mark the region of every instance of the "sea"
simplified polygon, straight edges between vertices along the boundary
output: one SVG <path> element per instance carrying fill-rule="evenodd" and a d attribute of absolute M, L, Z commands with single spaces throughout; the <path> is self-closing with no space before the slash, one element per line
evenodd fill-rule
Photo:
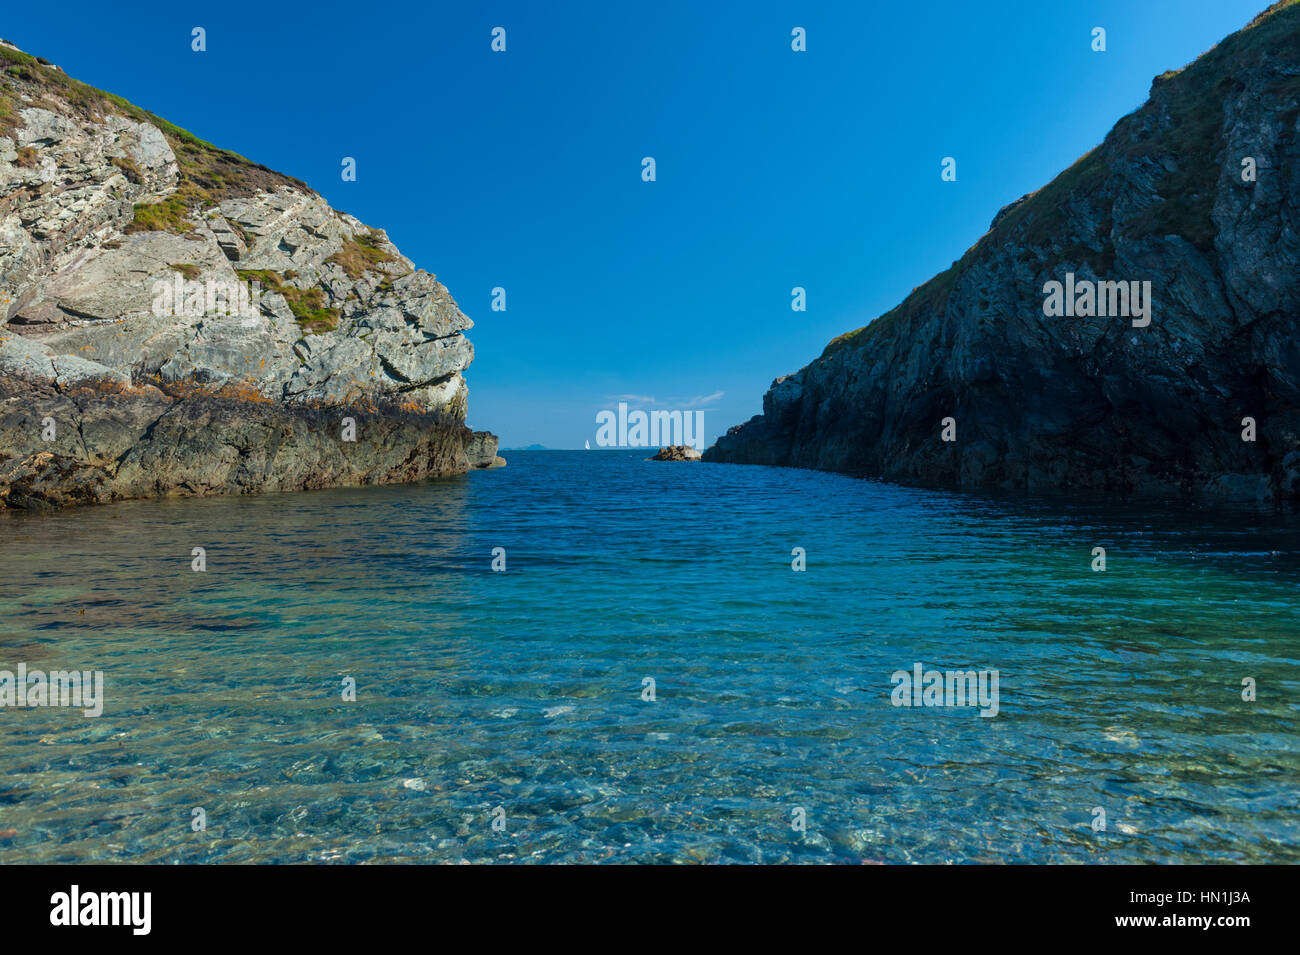
<path fill-rule="evenodd" d="M 649 460 L 643 450 L 508 452 L 508 467 L 420 484 L 257 496 L 130 502 L 44 514 L 0 512 L 0 718 L 0 863 L 1296 863 L 1300 853 L 1300 519 L 1274 511 L 934 492 L 807 470 Z M 34 706 L 15 675 L 18 669 L 102 674 L 99 716 L 72 705 Z"/>

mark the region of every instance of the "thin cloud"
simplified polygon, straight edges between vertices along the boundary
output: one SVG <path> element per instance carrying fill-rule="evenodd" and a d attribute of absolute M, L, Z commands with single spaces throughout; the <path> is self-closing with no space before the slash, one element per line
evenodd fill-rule
<path fill-rule="evenodd" d="M 690 404 L 695 405 L 708 404 L 720 400 L 726 392 L 718 391 L 711 394 L 691 399 Z"/>
<path fill-rule="evenodd" d="M 723 398 L 726 392 L 718 391 L 711 394 L 693 397 L 688 399 L 673 397 L 668 400 L 669 405 L 677 406 L 696 407 L 713 403 Z M 646 395 L 623 394 L 621 395 L 605 395 L 606 400 L 632 402 L 650 405 L 660 404 L 655 397 Z"/>
<path fill-rule="evenodd" d="M 671 399 L 671 403 L 694 407 L 709 404 L 719 400 L 724 396 L 725 392 L 718 391 L 711 394 L 702 396 L 697 396 L 687 399 L 683 399 L 675 398 Z"/>

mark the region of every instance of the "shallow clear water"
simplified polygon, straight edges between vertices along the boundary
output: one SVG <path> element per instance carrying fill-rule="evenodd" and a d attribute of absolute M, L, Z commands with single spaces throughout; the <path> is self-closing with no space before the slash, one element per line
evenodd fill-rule
<path fill-rule="evenodd" d="M 0 862 L 624 861 L 645 862 L 1300 862 L 1299 523 L 1273 514 L 1109 507 L 954 496 L 787 469 L 647 462 L 636 452 L 513 452 L 508 468 L 425 485 L 244 498 L 132 503 L 49 515 L 0 514 L 0 668 L 103 669 L 106 705 L 98 719 L 70 709 L 0 709 Z M 928 667 L 1000 671 L 999 715 L 982 719 L 972 707 L 893 707 L 891 673 Z M 191 571 L 192 547 L 206 547 L 207 572 Z M 1107 571 L 1091 571 L 1092 547 L 1106 547 Z M 806 548 L 807 571 L 791 571 L 791 548 Z M 1242 701 L 1243 678 L 1257 680 L 1258 700 Z M 506 548 L 507 571 L 490 570 L 496 546 Z M 1093 832 L 1093 807 L 1106 809 L 1107 831 Z M 342 700 L 343 678 L 356 678 L 357 701 Z M 207 830 L 191 831 L 193 808 L 206 811 Z M 656 701 L 642 700 L 643 678 L 656 680 Z M 806 812 L 807 832 L 791 829 L 794 808 Z"/>

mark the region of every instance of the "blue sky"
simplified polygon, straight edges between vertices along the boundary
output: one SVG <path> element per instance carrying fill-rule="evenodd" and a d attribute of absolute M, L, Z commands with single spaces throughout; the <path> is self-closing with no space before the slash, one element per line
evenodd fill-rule
<path fill-rule="evenodd" d="M 68 0 L 59 4 L 11 4 L 0 21 L 0 35 L 84 81 L 119 94 L 217 144 L 308 182 L 338 208 L 386 231 L 408 257 L 441 279 L 475 323 L 469 423 L 498 432 L 504 445 L 594 446 L 597 412 L 630 395 L 632 407 L 702 409 L 708 439 L 759 412 L 769 383 L 814 359 L 830 339 L 883 313 L 970 247 L 1002 205 L 1042 185 L 1101 140 L 1116 120 L 1144 102 L 1153 75 L 1187 63 L 1267 6 L 1267 0 L 1150 0 L 885 3 L 865 2 L 444 2 L 185 5 L 144 0 L 120 5 Z M 790 310 L 792 287 L 807 288 L 807 312 Z M 1089 48 L 1094 26 L 1107 29 L 1107 53 Z M 190 51 L 194 26 L 207 30 L 207 53 Z M 940 181 L 944 156 L 957 159 L 957 182 Z M 344 156 L 357 158 L 357 182 L 341 181 Z M 657 182 L 641 181 L 643 156 L 656 158 Z M 807 52 L 791 51 L 791 29 L 807 30 Z M 506 312 L 491 311 L 492 288 L 506 288 Z M 489 48 L 497 25 L 506 29 L 506 53 Z"/>

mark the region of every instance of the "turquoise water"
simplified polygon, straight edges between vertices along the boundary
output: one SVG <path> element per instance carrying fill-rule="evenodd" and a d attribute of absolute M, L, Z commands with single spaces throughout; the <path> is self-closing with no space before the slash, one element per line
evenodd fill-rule
<path fill-rule="evenodd" d="M 131 503 L 48 515 L 0 514 L 0 668 L 103 669 L 105 712 L 95 719 L 69 709 L 0 709 L 0 862 L 1228 862 L 1300 862 L 1299 524 L 1294 517 L 962 497 L 786 469 L 647 462 L 636 452 L 514 452 L 508 468 L 424 485 L 243 498 Z M 890 674 L 917 664 L 1000 672 L 999 714 L 986 719 L 969 707 L 893 707 Z M 207 572 L 191 571 L 192 547 L 206 548 Z M 806 549 L 807 571 L 791 571 L 791 548 Z M 1091 570 L 1093 547 L 1107 548 L 1107 571 Z M 506 572 L 492 572 L 492 548 L 506 548 Z M 356 679 L 357 701 L 342 700 L 343 678 Z M 1241 700 L 1245 677 L 1257 681 L 1257 701 Z M 1106 810 L 1106 831 L 1093 831 L 1094 806 Z M 791 829 L 796 806 L 806 814 L 806 832 Z M 194 808 L 205 810 L 206 830 L 192 831 Z M 655 679 L 655 702 L 642 699 L 644 678 Z"/>

